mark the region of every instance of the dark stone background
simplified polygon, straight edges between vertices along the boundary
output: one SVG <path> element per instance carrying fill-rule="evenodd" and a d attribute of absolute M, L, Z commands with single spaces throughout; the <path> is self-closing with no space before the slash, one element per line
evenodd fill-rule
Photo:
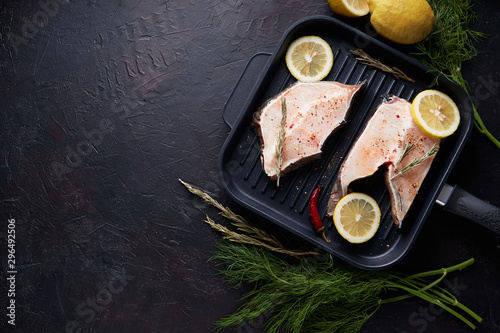
<path fill-rule="evenodd" d="M 137 332 L 211 332 L 214 321 L 235 311 L 251 285 L 238 290 L 228 288 L 209 259 L 219 236 L 202 222 L 206 213 L 217 214 L 184 190 L 178 178 L 203 187 L 223 203 L 246 215 L 223 191 L 217 175 L 217 157 L 229 130 L 220 113 L 248 59 L 257 52 L 272 52 L 285 30 L 299 19 L 318 14 L 334 16 L 325 0 L 227 1 L 176 0 L 170 1 L 117 1 L 7 0 L 0 3 L 0 172 L 1 332 Z M 476 332 L 500 332 L 500 236 L 435 207 L 410 253 L 392 269 L 409 273 L 452 265 L 473 257 L 477 263 L 470 269 L 447 278 L 448 285 L 462 301 L 485 319 Z M 500 138 L 500 66 L 499 55 L 500 4 L 491 0 L 473 4 L 479 18 L 471 26 L 489 35 L 477 44 L 478 56 L 462 68 L 481 115 L 491 132 Z M 500 150 L 474 128 L 449 181 L 500 207 Z M 449 314 L 439 312 L 419 300 L 410 300 L 383 306 L 363 328 L 362 332 L 469 332 L 468 328 Z M 7 219 L 16 220 L 16 326 L 7 325 Z M 341 19 L 363 31 L 367 19 Z M 247 326 L 233 331 L 258 333 L 258 329 Z"/>

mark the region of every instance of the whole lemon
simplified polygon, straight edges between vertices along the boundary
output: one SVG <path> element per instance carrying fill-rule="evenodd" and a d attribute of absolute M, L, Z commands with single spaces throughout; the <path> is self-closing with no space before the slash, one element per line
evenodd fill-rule
<path fill-rule="evenodd" d="M 434 12 L 426 0 L 367 0 L 369 8 L 371 14 L 370 21 L 374 29 L 382 36 L 394 42 L 401 44 L 412 44 L 420 41 L 426 38 L 431 32 L 433 28 L 435 20 Z"/>

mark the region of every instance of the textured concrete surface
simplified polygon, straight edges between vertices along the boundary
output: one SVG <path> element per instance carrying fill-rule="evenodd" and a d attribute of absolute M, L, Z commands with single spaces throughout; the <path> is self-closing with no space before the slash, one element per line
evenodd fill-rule
<path fill-rule="evenodd" d="M 222 109 L 249 58 L 259 52 L 272 52 L 287 28 L 300 19 L 317 14 L 335 16 L 324 0 L 234 1 L 100 1 L 95 0 L 3 1 L 0 7 L 0 181 L 1 331 L 8 332 L 210 332 L 214 321 L 237 310 L 243 296 L 252 286 L 230 290 L 209 259 L 219 236 L 203 222 L 206 212 L 216 217 L 217 212 L 189 194 L 177 180 L 181 178 L 206 189 L 221 202 L 244 214 L 249 213 L 230 200 L 221 186 L 217 169 L 218 154 L 230 130 L 222 118 Z M 465 272 L 447 278 L 447 285 L 465 303 L 485 319 L 476 332 L 500 331 L 500 236 L 434 207 L 410 253 L 392 269 L 407 273 L 443 267 L 474 257 L 477 263 Z M 477 45 L 478 55 L 474 61 L 464 65 L 463 72 L 483 120 L 493 134 L 500 138 L 500 81 L 499 48 L 500 4 L 490 0 L 473 4 L 479 18 L 472 27 L 489 35 Z M 449 180 L 500 208 L 500 151 L 474 128 Z M 415 299 L 383 306 L 361 332 L 468 332 L 468 328 L 451 316 Z M 15 297 L 9 295 L 8 229 L 15 229 Z M 367 19 L 340 19 L 363 31 L 367 28 Z M 8 324 L 9 303 L 15 299 L 15 326 Z M 261 332 L 259 328 L 246 326 L 234 332 Z"/>

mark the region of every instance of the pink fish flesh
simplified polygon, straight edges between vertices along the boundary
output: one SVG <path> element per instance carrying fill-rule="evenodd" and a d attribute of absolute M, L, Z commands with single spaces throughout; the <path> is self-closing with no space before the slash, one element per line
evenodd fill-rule
<path fill-rule="evenodd" d="M 254 115 L 252 125 L 260 138 L 261 146 L 261 161 L 264 172 L 273 180 L 277 178 L 277 163 L 276 150 L 279 140 L 279 133 L 281 128 L 282 110 L 281 100 L 284 96 L 287 111 L 286 116 L 285 137 L 282 154 L 282 162 L 280 172 L 281 176 L 315 159 L 320 157 L 323 145 L 326 140 L 337 128 L 345 123 L 353 98 L 364 84 L 354 85 L 345 85 L 337 82 L 327 81 L 308 83 L 299 81 L 265 103 Z"/>
<path fill-rule="evenodd" d="M 367 177 L 375 173 L 380 166 L 385 166 L 385 182 L 391 198 L 391 212 L 396 226 L 400 227 L 402 222 L 415 198 L 436 154 L 433 154 L 423 162 L 404 173 L 397 175 L 401 171 L 413 161 L 432 149 L 439 147 L 440 140 L 426 136 L 415 123 L 411 114 L 411 104 L 406 100 L 390 95 L 385 95 L 382 101 L 349 152 L 340 169 L 332 189 L 328 205 L 327 215 L 332 216 L 335 208 L 340 199 L 348 193 L 348 185 L 356 180 Z M 401 160 L 404 148 L 413 145 L 413 149 Z"/>

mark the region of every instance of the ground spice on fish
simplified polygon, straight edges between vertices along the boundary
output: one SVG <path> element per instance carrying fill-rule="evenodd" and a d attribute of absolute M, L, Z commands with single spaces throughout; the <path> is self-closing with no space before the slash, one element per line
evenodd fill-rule
<path fill-rule="evenodd" d="M 317 206 L 317 202 L 320 191 L 325 187 L 323 186 L 318 186 L 312 193 L 310 199 L 310 203 L 309 207 L 310 211 L 310 217 L 311 223 L 314 229 L 318 235 L 322 235 L 325 241 L 329 243 L 331 241 L 330 240 L 326 238 L 325 232 L 324 234 L 325 228 L 320 217 Z"/>

